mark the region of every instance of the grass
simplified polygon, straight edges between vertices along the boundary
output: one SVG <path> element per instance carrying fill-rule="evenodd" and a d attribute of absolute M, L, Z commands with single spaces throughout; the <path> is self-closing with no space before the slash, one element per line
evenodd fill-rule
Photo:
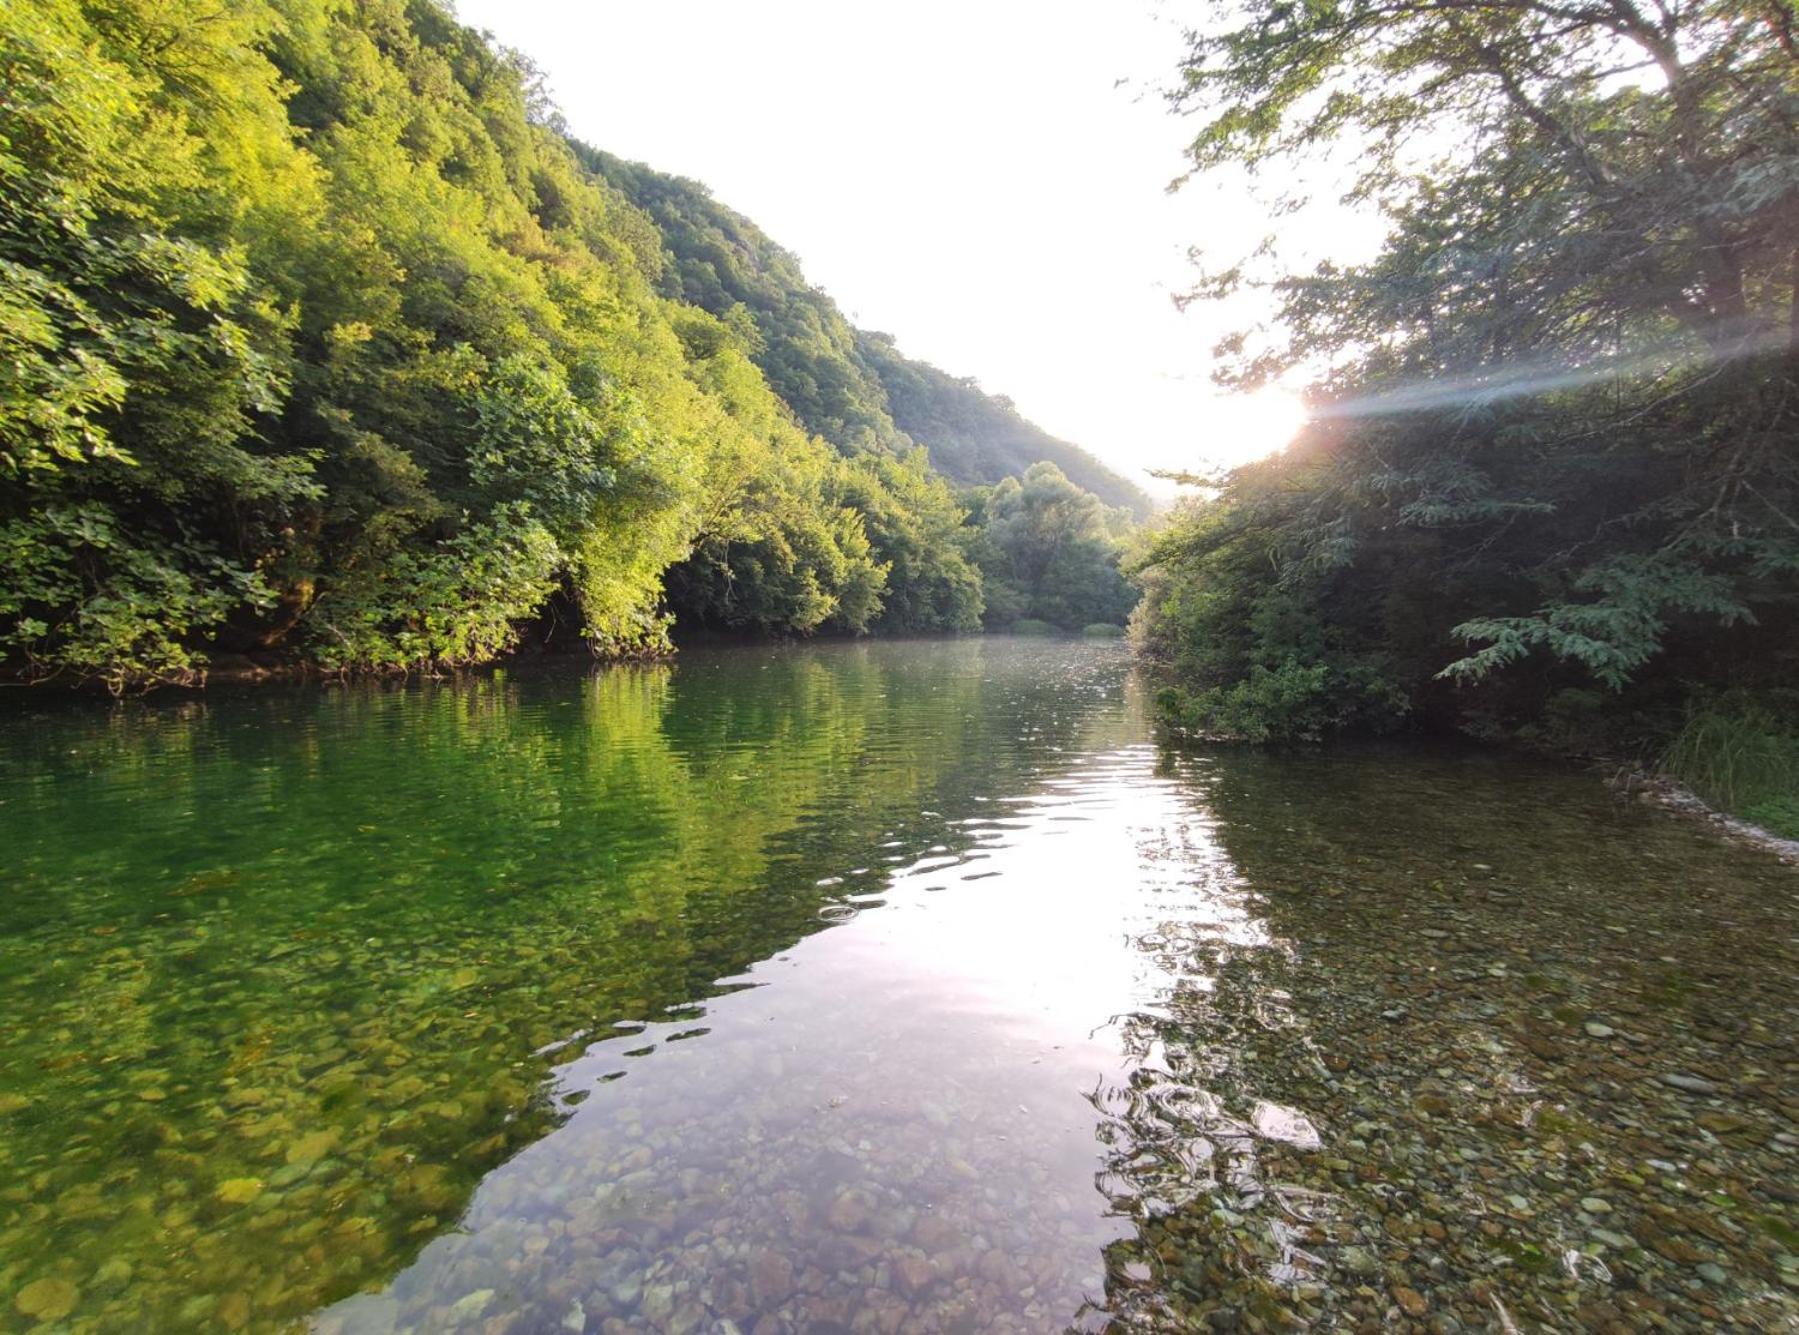
<path fill-rule="evenodd" d="M 1692 712 L 1661 758 L 1661 768 L 1712 805 L 1788 838 L 1799 838 L 1799 731 L 1765 705 L 1748 701 L 1727 700 Z"/>

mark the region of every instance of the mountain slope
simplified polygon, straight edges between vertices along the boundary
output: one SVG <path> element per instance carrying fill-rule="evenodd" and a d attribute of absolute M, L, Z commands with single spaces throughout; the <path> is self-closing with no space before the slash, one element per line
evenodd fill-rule
<path fill-rule="evenodd" d="M 576 143 L 577 158 L 649 215 L 670 251 L 659 281 L 664 295 L 699 306 L 747 336 L 754 359 L 803 425 L 847 453 L 903 453 L 913 442 L 927 446 L 934 468 L 963 485 L 992 484 L 1045 460 L 1055 463 L 1068 478 L 1110 504 L 1146 516 L 1153 506 L 1145 492 L 1076 445 L 1055 438 L 1020 416 L 1009 400 L 901 353 L 890 335 L 854 329 L 828 295 L 807 283 L 798 261 L 751 221 L 715 200 L 703 185 Z"/>
<path fill-rule="evenodd" d="M 855 344 L 863 362 L 872 368 L 886 391 L 889 411 L 899 429 L 915 440 L 928 443 L 932 464 L 947 476 L 965 483 L 991 483 L 1007 476 L 1021 476 L 1034 462 L 1053 462 L 1068 479 L 1112 506 L 1128 508 L 1141 519 L 1149 516 L 1154 504 L 1139 487 L 1117 474 L 1085 450 L 1053 436 L 1020 415 L 1008 397 L 986 393 L 970 378 L 957 378 L 928 363 L 905 357 L 888 334 L 857 330 Z"/>

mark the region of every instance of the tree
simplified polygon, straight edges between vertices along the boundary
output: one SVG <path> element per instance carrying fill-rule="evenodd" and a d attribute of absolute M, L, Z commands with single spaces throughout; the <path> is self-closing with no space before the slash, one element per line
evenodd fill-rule
<path fill-rule="evenodd" d="M 1108 509 L 1099 498 L 1073 484 L 1053 463 L 1039 462 L 1027 469 L 1020 480 L 1008 478 L 980 496 L 979 509 L 985 542 L 985 567 L 999 617 L 1040 619 L 1068 630 L 1094 623 L 1122 624 L 1137 601 L 1137 592 L 1120 573 L 1121 539 L 1132 523 L 1126 511 Z"/>
<path fill-rule="evenodd" d="M 1557 696 L 1598 686 L 1635 711 L 1665 708 L 1692 682 L 1773 676 L 1792 664 L 1799 549 L 1799 457 L 1793 412 L 1799 357 L 1799 141 L 1793 116 L 1799 81 L 1789 14 L 1778 6 L 1719 2 L 1645 9 L 1628 0 L 1447 0 L 1295 6 L 1256 2 L 1194 41 L 1179 99 L 1205 115 L 1192 151 L 1196 171 L 1227 160 L 1266 164 L 1328 144 L 1370 145 L 1354 195 L 1388 210 L 1389 240 L 1373 263 L 1276 278 L 1282 341 L 1244 349 L 1231 374 L 1246 381 L 1294 366 L 1322 367 L 1314 424 L 1285 458 L 1240 471 L 1165 536 L 1144 636 L 1163 653 L 1195 665 L 1188 703 L 1251 681 L 1253 620 L 1278 604 L 1301 607 L 1327 634 L 1293 650 L 1294 672 L 1311 671 L 1331 718 L 1361 720 L 1369 700 L 1480 726 L 1540 720 Z M 1240 267 L 1205 291 L 1248 279 Z"/>

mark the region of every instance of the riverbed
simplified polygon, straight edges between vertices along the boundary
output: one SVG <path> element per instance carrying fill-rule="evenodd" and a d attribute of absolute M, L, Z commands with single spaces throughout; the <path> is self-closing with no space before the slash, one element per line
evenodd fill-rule
<path fill-rule="evenodd" d="M 1799 1319 L 1795 871 L 1700 824 L 1615 798 L 1590 772 L 1485 751 L 1411 744 L 1262 751 L 1178 747 L 1151 726 L 1147 688 L 1117 644 L 990 638 L 703 650 L 666 665 L 517 669 L 434 683 L 227 687 L 115 704 L 19 693 L 0 703 L 0 1329 L 83 1331 L 833 1332 L 1244 1329 L 1775 1329 Z"/>

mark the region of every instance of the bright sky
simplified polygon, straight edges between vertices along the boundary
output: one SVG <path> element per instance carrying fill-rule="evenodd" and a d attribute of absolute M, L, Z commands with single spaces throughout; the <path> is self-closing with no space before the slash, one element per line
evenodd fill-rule
<path fill-rule="evenodd" d="M 1171 494 L 1145 470 L 1234 462 L 1278 448 L 1298 423 L 1297 403 L 1277 391 L 1232 397 L 1210 384 L 1211 346 L 1256 309 L 1174 308 L 1169 296 L 1194 282 L 1188 247 L 1203 240 L 1222 264 L 1238 259 L 1268 231 L 1268 214 L 1239 178 L 1198 181 L 1169 196 L 1191 126 L 1170 113 L 1158 94 L 1182 52 L 1181 23 L 1196 13 L 1152 0 L 920 0 L 879 6 L 831 0 L 630 0 L 457 0 L 461 19 L 524 52 L 544 71 L 574 133 L 608 151 L 698 180 L 802 259 L 809 280 L 830 292 L 855 325 L 894 333 L 902 350 L 1013 398 L 1022 413 L 1158 493 Z M 1326 250 L 1344 230 L 1308 224 Z"/>

